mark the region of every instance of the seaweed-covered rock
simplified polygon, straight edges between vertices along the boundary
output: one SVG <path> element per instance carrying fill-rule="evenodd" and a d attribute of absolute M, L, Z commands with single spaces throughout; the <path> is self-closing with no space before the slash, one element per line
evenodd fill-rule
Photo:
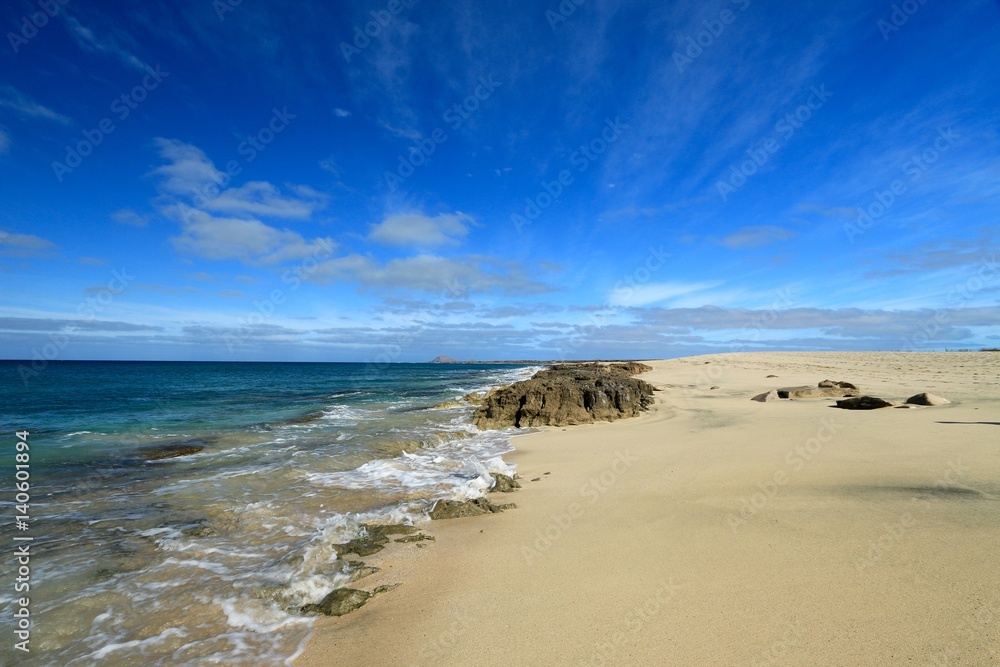
<path fill-rule="evenodd" d="M 429 517 L 433 520 L 460 518 L 483 515 L 502 511 L 502 506 L 498 506 L 491 503 L 485 498 L 478 498 L 466 501 L 438 500 L 429 512 Z"/>
<path fill-rule="evenodd" d="M 372 597 L 372 593 L 358 589 L 344 588 L 339 588 L 326 595 L 319 603 L 303 605 L 301 612 L 305 614 L 321 614 L 331 616 L 341 616 L 351 612 L 361 607 Z"/>

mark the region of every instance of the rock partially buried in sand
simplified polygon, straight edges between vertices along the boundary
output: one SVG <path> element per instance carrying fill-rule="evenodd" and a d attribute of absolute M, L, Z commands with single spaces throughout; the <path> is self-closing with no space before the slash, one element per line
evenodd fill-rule
<path fill-rule="evenodd" d="M 757 395 L 750 400 L 760 402 L 768 402 L 779 401 L 780 397 L 777 390 L 771 390 L 771 391 Z"/>
<path fill-rule="evenodd" d="M 321 614 L 331 616 L 341 616 L 349 613 L 359 608 L 365 604 L 372 598 L 383 593 L 392 591 L 401 584 L 394 584 L 377 586 L 371 593 L 363 590 L 347 588 L 336 589 L 323 598 L 319 603 L 303 605 L 300 609 L 302 614 Z"/>
<path fill-rule="evenodd" d="M 851 383 L 843 381 L 839 381 L 823 380 L 818 385 L 819 388 L 834 388 L 858 391 L 858 387 Z"/>
<path fill-rule="evenodd" d="M 931 406 L 938 406 L 950 404 L 950 400 L 928 393 L 921 393 L 907 399 L 905 403 L 910 405 Z"/>
<path fill-rule="evenodd" d="M 836 407 L 851 410 L 871 410 L 892 407 L 896 404 L 881 398 L 869 396 L 861 396 L 836 401 Z"/>
<path fill-rule="evenodd" d="M 490 473 L 490 475 L 495 481 L 493 486 L 490 490 L 490 492 L 499 492 L 506 493 L 513 492 L 517 489 L 521 488 L 521 486 L 513 477 L 498 473 Z"/>
<path fill-rule="evenodd" d="M 357 589 L 341 588 L 333 591 L 326 596 L 318 604 L 308 604 L 301 607 L 301 612 L 305 614 L 321 614 L 331 616 L 341 616 L 349 613 L 361 607 L 372 597 L 372 593 Z"/>
<path fill-rule="evenodd" d="M 858 388 L 849 383 L 833 383 L 829 381 L 824 381 L 816 387 L 802 386 L 781 388 L 777 390 L 778 394 L 780 398 L 832 398 L 852 396 L 857 396 L 859 392 Z M 824 383 L 831 383 L 825 386 Z"/>
<path fill-rule="evenodd" d="M 509 507 L 502 505 L 494 505 L 484 498 L 477 498 L 472 500 L 464 501 L 441 500 L 437 501 L 428 514 L 432 520 L 462 518 L 500 512 Z"/>

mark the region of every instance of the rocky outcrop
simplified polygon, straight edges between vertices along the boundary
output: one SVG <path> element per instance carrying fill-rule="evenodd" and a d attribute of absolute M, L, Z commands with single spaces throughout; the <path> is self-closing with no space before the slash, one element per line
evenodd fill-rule
<path fill-rule="evenodd" d="M 643 364 L 631 362 L 611 365 L 594 364 L 560 365 L 538 373 L 530 379 L 502 388 L 485 397 L 481 405 L 474 414 L 473 420 L 480 429 L 551 425 L 555 426 L 592 423 L 596 421 L 609 421 L 636 416 L 653 404 L 653 386 L 631 375 L 651 369 Z"/>
<path fill-rule="evenodd" d="M 870 410 L 891 407 L 896 404 L 881 398 L 869 396 L 861 396 L 836 401 L 836 407 L 851 410 Z"/>
<path fill-rule="evenodd" d="M 508 493 L 513 492 L 517 489 L 521 488 L 521 486 L 513 477 L 498 473 L 490 473 L 490 475 L 494 480 L 494 484 L 490 491 L 491 492 L 497 492 Z"/>
<path fill-rule="evenodd" d="M 461 518 L 501 512 L 508 509 L 516 509 L 516 504 L 510 503 L 497 505 L 489 502 L 486 498 L 478 498 L 466 501 L 438 500 L 428 513 L 429 517 L 434 520 Z"/>
<path fill-rule="evenodd" d="M 372 598 L 382 593 L 388 592 L 396 588 L 401 584 L 380 585 L 371 592 L 358 589 L 346 588 L 336 589 L 327 595 L 318 603 L 305 605 L 300 608 L 301 613 L 310 615 L 317 614 L 332 616 L 341 616 L 349 613 L 359 608 L 365 604 Z"/>
<path fill-rule="evenodd" d="M 905 403 L 910 405 L 931 406 L 938 406 L 950 404 L 950 400 L 928 393 L 920 393 L 907 399 Z"/>
<path fill-rule="evenodd" d="M 757 402 L 771 402 L 780 400 L 780 397 L 776 389 L 771 391 L 764 393 L 758 395 L 750 399 Z"/>

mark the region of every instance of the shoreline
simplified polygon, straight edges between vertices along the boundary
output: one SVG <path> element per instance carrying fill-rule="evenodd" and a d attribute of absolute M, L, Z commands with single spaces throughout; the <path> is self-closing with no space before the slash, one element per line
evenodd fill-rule
<path fill-rule="evenodd" d="M 999 549 L 1000 477 L 993 420 L 1000 397 L 995 357 L 972 353 L 751 353 L 710 355 L 653 362 L 654 371 L 638 376 L 661 388 L 650 411 L 632 419 L 573 427 L 548 427 L 514 440 L 515 450 L 503 458 L 517 466 L 522 489 L 513 494 L 490 494 L 493 502 L 516 502 L 519 508 L 490 516 L 420 523 L 419 530 L 436 538 L 423 549 L 412 543 L 365 560 L 382 571 L 357 583 L 362 589 L 401 582 L 402 586 L 344 617 L 319 619 L 296 667 L 327 664 L 332 657 L 345 664 L 470 664 L 497 650 L 511 664 L 901 664 L 933 664 L 934 656 L 971 665 L 995 663 L 1000 655 L 1000 579 L 994 564 Z M 755 393 L 782 386 L 815 383 L 827 379 L 856 382 L 865 392 L 897 400 L 926 390 L 956 401 L 944 407 L 857 412 L 830 409 L 831 400 L 817 399 L 758 405 L 749 400 Z"/>

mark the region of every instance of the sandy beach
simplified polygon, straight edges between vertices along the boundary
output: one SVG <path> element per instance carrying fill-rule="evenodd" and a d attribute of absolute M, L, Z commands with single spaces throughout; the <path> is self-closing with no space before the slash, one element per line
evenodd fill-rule
<path fill-rule="evenodd" d="M 548 427 L 514 441 L 517 451 L 505 458 L 517 464 L 522 488 L 497 500 L 519 505 L 503 514 L 423 523 L 420 528 L 436 541 L 399 545 L 364 560 L 382 571 L 355 584 L 367 590 L 383 584 L 403 584 L 345 617 L 320 619 L 297 667 L 328 665 L 815 665 L 996 665 L 1000 663 L 1000 359 L 999 353 L 851 353 L 754 353 L 706 356 L 650 362 L 655 369 L 641 377 L 658 387 L 654 408 L 634 420 L 573 427 Z M 833 398 L 756 403 L 750 397 L 776 387 L 816 384 L 824 379 L 851 381 L 867 394 L 900 402 L 925 390 L 953 401 L 948 406 L 856 411 L 833 409 Z"/>

